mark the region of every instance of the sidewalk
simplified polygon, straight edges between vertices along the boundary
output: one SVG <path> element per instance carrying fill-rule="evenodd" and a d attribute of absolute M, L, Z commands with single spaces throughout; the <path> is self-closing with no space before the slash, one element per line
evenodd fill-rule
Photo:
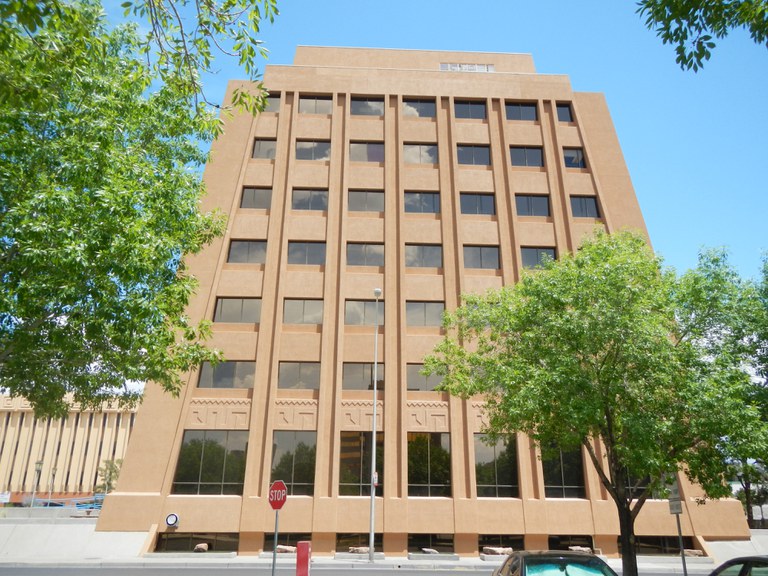
<path fill-rule="evenodd" d="M 196 567 L 240 567 L 272 565 L 272 554 L 266 553 L 256 556 L 239 556 L 234 553 L 156 553 L 140 555 L 148 535 L 144 532 L 95 532 L 96 518 L 61 517 L 33 518 L 0 518 L 0 567 L 27 566 L 60 566 L 143 567 L 147 566 L 183 568 Z M 489 573 L 504 560 L 504 556 L 484 556 L 464 559 L 453 555 L 423 555 L 407 557 L 386 557 L 382 554 L 376 554 L 376 567 L 396 570 L 401 568 L 444 569 Z M 689 576 L 705 576 L 719 563 L 733 556 L 766 553 L 767 531 L 755 531 L 752 541 L 738 542 L 708 543 L 716 558 L 686 558 Z M 679 556 L 639 556 L 638 561 L 640 573 L 683 574 L 682 565 Z M 312 558 L 313 570 L 351 570 L 369 564 L 367 554 L 358 558 L 348 554 L 340 554 L 336 557 L 316 556 Z M 295 554 L 278 554 L 277 559 L 278 566 L 291 566 L 295 564 Z M 606 561 L 617 573 L 621 571 L 621 559 L 611 558 Z"/>

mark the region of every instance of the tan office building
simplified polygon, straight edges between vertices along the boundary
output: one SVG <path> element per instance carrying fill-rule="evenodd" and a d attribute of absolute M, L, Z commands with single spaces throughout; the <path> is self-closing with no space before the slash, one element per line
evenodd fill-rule
<path fill-rule="evenodd" d="M 465 401 L 434 390 L 435 380 L 421 375 L 419 367 L 441 337 L 440 314 L 459 305 L 462 292 L 481 292 L 513 283 L 543 258 L 574 250 L 594 228 L 646 230 L 603 95 L 573 92 L 566 76 L 536 74 L 530 55 L 299 47 L 293 66 L 267 66 L 263 81 L 272 93 L 267 110 L 255 118 L 240 113 L 226 120 L 225 134 L 215 143 L 205 177 L 209 192 L 205 208 L 217 207 L 230 217 L 226 235 L 189 263 L 201 286 L 189 312 L 194 318 L 214 320 L 213 345 L 223 350 L 229 362 L 194 372 L 177 400 L 150 387 L 137 420 L 116 494 L 108 496 L 99 525 L 100 530 L 152 530 L 156 550 L 184 549 L 205 538 L 214 549 L 253 554 L 272 549 L 275 517 L 267 501 L 268 487 L 275 478 L 285 481 L 290 496 L 280 515 L 280 543 L 311 538 L 314 554 L 329 554 L 367 543 L 369 524 L 373 357 L 378 342 L 376 543 L 388 556 L 428 548 L 472 556 L 489 544 L 537 549 L 582 544 L 616 554 L 618 526 L 614 505 L 582 454 L 564 454 L 544 463 L 524 435 L 488 447 L 482 438 L 483 406 L 479 399 Z M 685 546 L 706 549 L 706 539 L 749 538 L 740 505 L 735 500 L 696 505 L 697 489 L 683 482 Z M 635 525 L 646 551 L 663 551 L 676 544 L 676 525 L 665 501 L 650 501 Z M 167 527 L 165 517 L 174 512 L 179 525 Z"/>

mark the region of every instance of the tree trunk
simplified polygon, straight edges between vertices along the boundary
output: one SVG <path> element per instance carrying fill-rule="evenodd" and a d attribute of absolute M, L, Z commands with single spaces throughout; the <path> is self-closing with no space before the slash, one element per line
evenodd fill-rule
<path fill-rule="evenodd" d="M 622 576 L 638 576 L 636 548 L 635 549 L 634 520 L 630 507 L 630 503 L 626 501 L 617 503 L 619 519 L 620 533 L 620 551 L 622 559 Z"/>
<path fill-rule="evenodd" d="M 753 514 L 752 501 L 751 481 L 747 478 L 742 479 L 742 484 L 744 492 L 746 513 L 748 522 L 748 526 L 751 528 L 755 528 L 755 523 Z"/>

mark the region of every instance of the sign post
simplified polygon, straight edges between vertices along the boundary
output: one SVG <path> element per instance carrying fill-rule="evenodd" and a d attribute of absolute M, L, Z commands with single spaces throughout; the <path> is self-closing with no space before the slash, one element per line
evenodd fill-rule
<path fill-rule="evenodd" d="M 678 536 L 683 572 L 684 576 L 688 576 L 685 555 L 682 533 L 681 526 L 680 516 L 682 513 L 682 503 L 680 494 L 678 481 L 676 477 L 673 477 L 672 481 L 669 485 L 670 494 L 669 495 L 669 505 L 670 513 L 676 516 L 676 520 L 678 532 Z"/>
<path fill-rule="evenodd" d="M 277 480 L 270 485 L 268 498 L 270 505 L 275 512 L 275 528 L 273 546 L 272 571 L 272 576 L 275 576 L 276 556 L 278 543 L 279 511 L 283 506 L 287 499 L 287 488 L 285 484 L 282 480 Z"/>

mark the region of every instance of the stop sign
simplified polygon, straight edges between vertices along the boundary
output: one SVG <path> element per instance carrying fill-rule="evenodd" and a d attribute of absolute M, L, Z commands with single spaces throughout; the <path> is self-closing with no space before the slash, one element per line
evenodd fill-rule
<path fill-rule="evenodd" d="M 287 500 L 287 488 L 285 484 L 282 480 L 277 480 L 270 485 L 269 492 L 269 502 L 272 508 L 277 511 L 281 509 Z"/>

